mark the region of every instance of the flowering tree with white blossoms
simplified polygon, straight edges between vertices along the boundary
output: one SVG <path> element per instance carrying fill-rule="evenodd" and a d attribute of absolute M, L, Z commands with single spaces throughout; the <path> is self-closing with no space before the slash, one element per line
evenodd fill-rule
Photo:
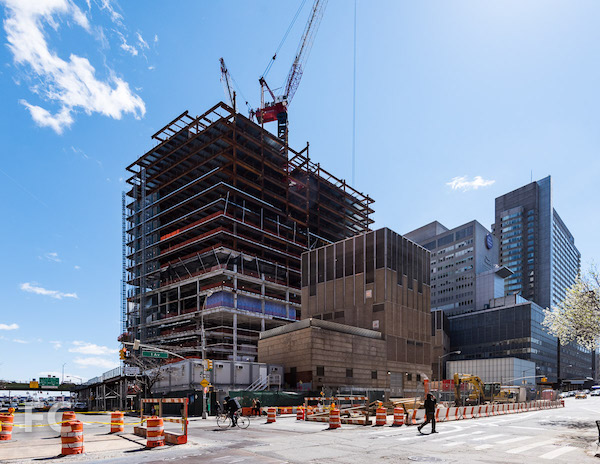
<path fill-rule="evenodd" d="M 587 275 L 579 276 L 573 286 L 567 289 L 565 299 L 556 307 L 545 310 L 545 319 L 543 323 L 548 329 L 549 333 L 557 337 L 563 345 L 573 342 L 577 343 L 586 348 L 593 349 L 600 347 L 600 275 L 596 268 L 591 268 Z"/>

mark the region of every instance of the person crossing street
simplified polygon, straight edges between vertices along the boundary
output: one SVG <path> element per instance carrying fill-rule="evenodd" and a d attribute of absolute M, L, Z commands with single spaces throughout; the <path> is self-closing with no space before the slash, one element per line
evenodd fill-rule
<path fill-rule="evenodd" d="M 437 433 L 435 429 L 436 427 L 435 412 L 436 414 L 437 401 L 431 393 L 427 393 L 427 398 L 424 403 L 426 420 L 422 424 L 418 426 L 418 431 L 421 433 L 422 428 L 431 422 L 431 426 L 432 428 L 431 433 Z"/>

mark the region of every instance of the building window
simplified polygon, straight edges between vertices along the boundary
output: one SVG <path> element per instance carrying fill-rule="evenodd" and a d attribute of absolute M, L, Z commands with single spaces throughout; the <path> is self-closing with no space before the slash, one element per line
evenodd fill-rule
<path fill-rule="evenodd" d="M 372 371 L 371 374 L 371 378 L 373 379 L 377 379 L 377 371 Z"/>
<path fill-rule="evenodd" d="M 353 369 L 346 369 L 346 377 L 350 377 L 349 378 L 353 377 Z"/>
<path fill-rule="evenodd" d="M 407 381 L 412 381 L 412 373 L 408 373 L 406 374 L 407 378 Z"/>
<path fill-rule="evenodd" d="M 317 376 L 324 376 L 324 366 L 317 366 L 316 369 Z"/>

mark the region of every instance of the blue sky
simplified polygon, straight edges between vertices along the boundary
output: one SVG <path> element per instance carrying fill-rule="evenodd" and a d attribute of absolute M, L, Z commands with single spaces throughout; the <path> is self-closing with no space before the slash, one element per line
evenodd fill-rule
<path fill-rule="evenodd" d="M 118 365 L 121 261 L 121 194 L 125 167 L 152 147 L 150 135 L 186 109 L 197 115 L 224 98 L 217 59 L 223 56 L 244 97 L 256 108 L 260 98 L 258 80 L 302 1 L 130 2 L 107 0 L 69 1 L 0 0 L 3 22 L 0 32 L 1 137 L 0 196 L 2 258 L 0 317 L 0 378 L 29 379 L 48 372 L 70 376 L 87 379 Z M 436 219 L 451 228 L 475 218 L 488 227 L 493 219 L 495 197 L 549 174 L 553 176 L 555 207 L 573 233 L 585 267 L 600 255 L 596 232 L 600 227 L 597 199 L 600 190 L 598 61 L 600 3 L 595 2 L 539 1 L 358 1 L 357 35 L 356 142 L 356 187 L 376 200 L 375 227 L 388 226 L 401 234 Z M 311 157 L 339 177 L 351 181 L 353 33 L 353 1 L 330 0 L 299 88 L 290 109 L 290 144 L 299 149 L 309 140 Z M 275 88 L 284 82 L 310 7 L 308 0 L 267 78 Z"/>

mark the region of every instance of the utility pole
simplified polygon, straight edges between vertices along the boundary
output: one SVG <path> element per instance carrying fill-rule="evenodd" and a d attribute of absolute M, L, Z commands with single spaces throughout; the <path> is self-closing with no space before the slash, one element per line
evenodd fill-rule
<path fill-rule="evenodd" d="M 207 364 L 206 355 L 206 341 L 205 337 L 204 314 L 208 298 L 212 295 L 213 291 L 208 291 L 205 297 L 201 314 L 201 344 L 203 367 L 203 380 L 209 380 L 206 377 Z M 207 405 L 206 388 L 208 387 L 203 387 L 202 394 L 203 402 L 202 419 L 207 420 Z"/>

